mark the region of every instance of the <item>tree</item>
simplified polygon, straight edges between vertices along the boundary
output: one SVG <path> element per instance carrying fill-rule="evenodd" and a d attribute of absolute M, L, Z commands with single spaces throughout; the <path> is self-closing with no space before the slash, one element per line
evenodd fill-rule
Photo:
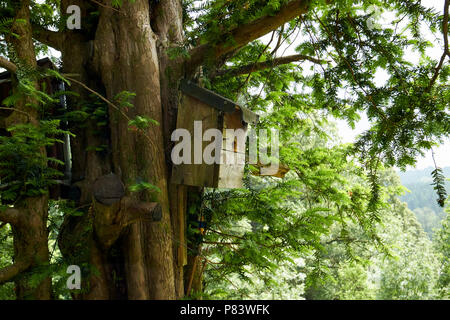
<path fill-rule="evenodd" d="M 450 228 L 450 215 L 448 214 L 449 210 L 447 206 L 446 210 L 447 214 L 446 218 L 442 222 L 442 226 L 437 232 L 436 240 L 434 240 L 436 249 L 440 254 L 439 258 L 440 262 L 440 266 L 438 284 L 439 295 L 444 299 L 449 299 L 450 295 L 450 247 L 449 243 L 450 233 L 449 226 Z"/>
<path fill-rule="evenodd" d="M 376 262 L 379 267 L 379 289 L 377 293 L 380 299 L 411 299 L 415 300 L 422 299 L 437 299 L 436 288 L 438 274 L 439 270 L 438 265 L 438 257 L 430 241 L 414 215 L 414 213 L 397 200 L 392 206 L 392 212 L 386 223 L 390 228 L 385 228 L 384 232 L 386 240 L 392 247 L 392 256 L 381 259 Z"/>
<path fill-rule="evenodd" d="M 329 277 L 323 277 L 310 286 L 306 287 L 306 297 L 310 299 L 380 299 L 384 300 L 399 299 L 438 299 L 437 293 L 439 268 L 438 263 L 439 256 L 412 212 L 397 198 L 403 191 L 396 173 L 390 170 L 382 171 L 383 193 L 386 201 L 379 213 L 380 222 L 376 227 L 382 247 L 371 241 L 355 228 L 350 233 L 355 240 L 347 242 L 324 242 L 325 249 L 320 258 L 329 271 Z M 316 263 L 307 260 L 307 266 L 312 270 Z M 339 232 L 339 228 L 335 228 L 332 233 L 335 237 Z M 349 255 L 346 246 L 350 246 L 353 254 Z"/>
<path fill-rule="evenodd" d="M 18 85 L 13 90 L 13 94 L 20 94 L 16 91 L 22 90 L 27 92 L 14 102 L 14 112 L 5 119 L 6 126 L 12 133 L 12 138 L 24 142 L 25 138 L 30 138 L 29 148 L 36 153 L 32 156 L 37 158 L 32 165 L 34 170 L 38 170 L 47 164 L 46 158 L 45 141 L 39 136 L 39 117 L 36 107 L 38 101 L 36 95 L 38 84 L 36 77 L 31 74 L 27 77 L 23 73 L 36 70 L 36 60 L 34 46 L 29 22 L 30 18 L 29 1 L 14 2 L 14 19 L 9 22 L 10 29 L 5 35 L 8 48 L 14 55 L 19 64 L 15 64 L 7 61 L 3 64 L 8 70 L 17 74 Z M 44 265 L 48 262 L 47 203 L 48 196 L 43 192 L 25 190 L 23 197 L 14 195 L 9 199 L 2 193 L 2 200 L 14 200 L 14 207 L 3 207 L 0 213 L 0 220 L 11 225 L 14 235 L 14 244 L 15 256 L 14 263 L 0 270 L 0 283 L 4 283 L 25 271 Z M 44 278 L 35 288 L 30 288 L 26 277 L 17 279 L 17 296 L 21 298 L 32 297 L 44 299 L 49 299 L 51 295 L 50 278 Z M 15 161 L 10 157 L 13 150 L 8 150 L 8 145 L 2 144 L 2 158 L 6 158 L 10 161 Z M 29 150 L 21 150 L 15 155 L 30 157 Z M 25 151 L 25 154 L 20 154 L 20 151 Z M 26 80 L 19 79 L 25 76 Z M 28 126 L 24 127 L 25 122 Z"/>
<path fill-rule="evenodd" d="M 171 0 L 161 1 L 136 0 L 128 1 L 49 0 L 42 4 L 31 0 L 6 0 L 0 6 L 2 14 L 1 66 L 10 71 L 20 87 L 29 76 L 23 77 L 25 70 L 36 71 L 36 50 L 46 45 L 61 52 L 63 78 L 70 84 L 69 107 L 63 118 L 72 134 L 72 187 L 81 190 L 77 206 L 89 208 L 82 217 L 68 217 L 61 228 L 59 242 L 61 251 L 68 261 L 76 261 L 75 248 L 80 245 L 88 251 L 80 255 L 92 267 L 88 274 L 88 290 L 78 293 L 75 297 L 87 299 L 127 298 L 132 299 L 171 299 L 183 297 L 187 288 L 185 270 L 199 268 L 201 264 L 184 267 L 177 260 L 179 225 L 176 212 L 179 197 L 186 197 L 186 189 L 170 184 L 171 162 L 169 157 L 179 95 L 178 83 L 183 78 L 195 80 L 232 99 L 242 97 L 253 110 L 267 111 L 274 108 L 279 111 L 261 125 L 275 125 L 284 132 L 284 142 L 304 121 L 296 113 L 308 114 L 313 109 L 344 118 L 353 124 L 359 111 L 365 111 L 374 124 L 352 151 L 359 154 L 366 165 L 372 184 L 371 208 L 376 209 L 378 198 L 377 170 L 379 162 L 403 167 L 414 162 L 414 157 L 433 146 L 433 142 L 449 134 L 448 97 L 448 25 L 449 0 L 445 0 L 443 15 L 423 7 L 416 1 L 372 1 L 375 6 L 398 13 L 397 25 L 407 20 L 408 37 L 391 27 L 379 29 L 370 27 L 367 2 L 315 0 L 231 1 L 220 0 L 203 2 Z M 0 271 L 1 282 L 9 281 L 22 272 L 48 261 L 46 218 L 48 204 L 47 193 L 48 185 L 44 184 L 39 195 L 19 194 L 13 203 L 6 201 L 3 192 L 1 201 L 7 205 L 0 214 L 0 220 L 21 227 L 19 220 L 28 215 L 34 217 L 31 233 L 15 233 L 16 263 Z M 422 52 L 427 45 L 418 31 L 419 21 L 426 21 L 433 30 L 440 29 L 444 39 L 443 53 L 439 62 L 426 58 L 417 66 L 407 63 L 403 54 L 408 47 Z M 37 99 L 24 92 L 6 119 L 5 127 L 15 124 L 31 124 L 34 131 L 41 129 L 48 103 L 39 100 L 39 108 L 28 107 Z M 93 200 L 94 182 L 113 171 L 125 187 L 126 196 L 110 207 Z M 290 42 L 290 35 L 300 30 L 304 35 L 295 55 L 275 57 L 284 42 Z M 70 4 L 81 8 L 81 29 L 69 30 L 66 23 Z M 45 279 L 30 294 L 37 298 L 50 299 L 49 279 Z M 375 86 L 373 74 L 380 67 L 391 76 L 384 87 Z M 146 221 L 148 214 L 157 207 L 162 209 L 162 220 L 157 223 Z M 278 39 L 274 46 L 264 45 L 256 39 L 272 32 L 272 40 Z M 32 251 L 21 235 L 39 237 Z M 301 71 L 307 62 L 318 66 L 311 76 Z M 293 83 L 303 84 L 304 91 L 290 92 Z M 45 161 L 47 156 L 42 145 L 37 154 Z M 341 88 L 350 88 L 350 94 L 343 98 L 340 92 Z M 14 122 L 24 111 L 32 116 Z M 111 176 L 107 180 L 119 189 L 120 184 Z M 10 178 L 2 176 L 2 185 L 14 182 Z M 36 79 L 25 88 L 34 87 L 40 93 Z M 190 190 L 189 195 L 195 198 L 202 190 Z M 262 84 L 264 94 L 252 94 Z M 85 114 L 90 110 L 96 110 L 95 116 Z M 9 162 L 8 170 L 14 170 L 14 163 Z M 46 138 L 56 134 L 45 132 Z M 37 257 L 39 261 L 30 261 L 30 257 Z"/>

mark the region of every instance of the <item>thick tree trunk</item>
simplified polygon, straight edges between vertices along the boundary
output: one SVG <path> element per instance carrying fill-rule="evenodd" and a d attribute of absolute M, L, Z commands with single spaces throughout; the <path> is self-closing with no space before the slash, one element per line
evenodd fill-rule
<path fill-rule="evenodd" d="M 103 175 L 111 172 L 110 155 L 97 152 L 94 148 L 103 145 L 109 145 L 109 138 L 107 133 L 102 135 L 97 133 L 98 129 L 96 122 L 91 118 L 85 123 L 69 123 L 70 128 L 76 136 L 71 138 L 72 164 L 72 182 L 80 191 L 79 205 L 86 205 L 92 201 L 92 187 L 96 179 Z M 71 74 L 73 78 L 98 92 L 103 93 L 103 88 L 100 80 L 100 76 L 93 71 L 92 59 L 93 51 L 93 31 L 89 29 L 87 25 L 82 25 L 84 32 L 70 31 L 64 33 L 60 49 L 62 54 L 63 68 L 63 73 L 67 74 Z M 93 102 L 92 93 L 88 91 L 77 83 L 71 83 L 70 91 L 77 93 L 78 97 L 67 96 L 69 111 L 80 110 L 84 104 L 88 104 Z M 81 0 L 61 0 L 62 12 L 66 12 L 66 8 L 71 5 L 76 5 L 80 7 L 82 13 L 81 20 L 84 22 L 88 20 L 90 10 L 93 10 L 91 3 Z"/>
<path fill-rule="evenodd" d="M 88 292 L 75 297 L 83 299 L 108 299 L 117 298 L 140 299 L 181 299 L 185 293 L 185 264 L 189 262 L 183 260 L 181 252 L 186 247 L 186 243 L 181 243 L 183 228 L 180 224 L 187 208 L 179 208 L 180 201 L 186 201 L 186 189 L 168 183 L 171 171 L 170 153 L 172 145 L 170 138 L 176 124 L 176 117 L 179 98 L 178 82 L 184 75 L 184 65 L 175 65 L 168 57 L 167 50 L 182 43 L 183 37 L 181 1 L 177 0 L 154 2 L 139 0 L 133 3 L 124 3 L 119 12 L 106 7 L 100 7 L 100 18 L 95 28 L 82 34 L 67 32 L 62 48 L 65 73 L 78 74 L 78 80 L 104 95 L 112 102 L 119 92 L 128 91 L 135 93 L 134 108 L 125 111 L 125 116 L 113 106 L 109 105 L 109 141 L 99 141 L 90 130 L 95 124 L 76 132 L 77 136 L 73 141 L 73 178 L 81 190 L 80 205 L 89 204 L 92 200 L 94 182 L 101 176 L 112 170 L 125 185 L 128 198 L 141 202 L 158 202 L 163 210 L 161 222 L 138 221 L 120 230 L 120 236 L 107 249 L 99 240 L 99 231 L 94 222 L 91 236 L 81 236 L 81 228 L 75 226 L 89 223 L 105 217 L 94 205 L 84 219 L 68 217 L 60 241 L 63 254 L 68 257 L 72 255 L 74 238 L 84 242 L 89 251 L 83 259 L 100 272 L 90 276 L 86 284 L 89 288 Z M 129 131 L 128 121 L 137 115 L 146 116 L 159 122 L 159 126 L 153 125 L 143 132 Z M 105 159 L 93 152 L 84 151 L 90 141 L 110 145 L 110 152 Z M 128 187 L 141 182 L 149 182 L 158 187 L 160 192 L 155 193 L 150 190 L 131 193 Z M 123 284 L 112 283 L 112 272 L 124 279 L 126 289 L 122 290 Z M 73 84 L 71 90 L 78 92 L 83 97 L 87 96 L 87 89 Z M 88 15 L 88 3 L 78 0 L 83 16 Z M 110 254 L 111 249 L 119 253 L 119 258 L 113 259 Z M 63 11 L 70 2 L 63 0 Z M 102 225 L 113 224 L 109 221 L 103 220 Z"/>
<path fill-rule="evenodd" d="M 151 15 L 151 25 L 158 38 L 157 46 L 159 63 L 160 77 L 161 99 L 163 111 L 164 147 L 167 166 L 167 175 L 170 180 L 171 170 L 171 165 L 170 156 L 173 144 L 170 138 L 172 133 L 176 128 L 177 111 L 179 99 L 178 81 L 184 76 L 183 71 L 183 66 L 173 67 L 167 52 L 170 48 L 182 45 L 184 40 L 181 2 L 178 0 L 159 1 L 158 4 L 152 8 Z M 187 196 L 186 188 L 169 183 L 169 201 L 174 242 L 172 240 L 175 286 L 175 294 L 178 299 L 184 297 L 184 266 L 186 262 L 183 257 L 186 244 L 181 235 L 186 229 L 182 226 L 186 209 L 185 205 Z"/>
<path fill-rule="evenodd" d="M 16 294 L 18 299 L 51 299 L 51 280 L 47 277 L 37 281 L 37 285 L 31 285 L 29 280 L 34 272 L 42 274 L 39 270 L 42 266 L 48 265 L 49 261 L 47 220 L 48 210 L 48 199 L 46 195 L 37 197 L 21 199 L 14 205 L 18 213 L 18 217 L 12 225 L 14 244 L 14 261 L 21 266 L 20 274 L 16 279 Z M 10 36 L 6 39 L 16 59 L 16 63 L 24 65 L 35 70 L 36 66 L 35 50 L 33 44 L 30 20 L 29 1 L 21 1 L 18 5 L 15 14 L 15 21 L 10 29 L 18 36 Z M 14 106 L 18 111 L 14 111 L 5 121 L 8 126 L 20 123 L 30 123 L 38 127 L 39 114 L 36 109 L 29 105 L 37 102 L 29 97 L 25 97 Z M 46 153 L 43 147 L 40 155 L 45 157 Z M 38 82 L 35 78 L 34 85 L 38 89 Z M 28 117 L 23 115 L 23 111 L 27 113 Z"/>
<path fill-rule="evenodd" d="M 93 209 L 88 210 L 92 203 L 94 182 L 100 177 L 111 172 L 111 158 L 109 153 L 101 153 L 96 151 L 96 147 L 109 144 L 108 132 L 99 135 L 96 120 L 89 118 L 82 127 L 79 122 L 69 122 L 69 128 L 75 135 L 71 140 L 72 161 L 71 188 L 71 197 L 75 198 L 78 207 L 84 209 L 85 215 L 81 218 L 68 215 L 60 231 L 59 246 L 64 256 L 70 264 L 81 265 L 87 262 L 90 266 L 89 271 L 83 272 L 82 293 L 74 294 L 74 298 L 90 300 L 95 299 L 110 299 L 121 298 L 120 293 L 116 292 L 116 284 L 113 280 L 114 265 L 109 260 L 109 250 L 102 248 L 97 239 L 92 228 L 93 222 Z M 61 0 L 61 12 L 66 12 L 67 6 L 76 5 L 81 8 L 81 17 L 83 32 L 71 31 L 61 33 L 61 39 L 57 43 L 62 54 L 63 68 L 63 73 L 68 74 L 78 82 L 72 82 L 69 90 L 76 93 L 77 97 L 67 95 L 68 111 L 79 111 L 87 104 L 93 104 L 92 93 L 78 83 L 82 83 L 96 92 L 104 93 L 99 75 L 94 72 L 92 63 L 94 28 L 86 23 L 89 19 L 90 12 L 94 9 L 93 4 L 83 0 Z"/>
<path fill-rule="evenodd" d="M 30 285 L 30 278 L 38 275 L 44 271 L 39 269 L 48 265 L 49 261 L 48 241 L 47 218 L 47 197 L 29 198 L 25 201 L 24 206 L 20 211 L 21 215 L 20 221 L 17 225 L 13 225 L 14 249 L 15 261 L 30 261 L 29 268 L 21 275 L 16 279 L 16 293 L 17 299 L 41 299 L 46 300 L 51 298 L 51 279 L 47 276 L 36 285 Z M 33 274 L 35 270 L 38 274 Z"/>
<path fill-rule="evenodd" d="M 159 62 L 156 46 L 157 37 L 150 25 L 150 9 L 148 1 L 139 0 L 132 4 L 125 3 L 118 13 L 107 8 L 102 8 L 95 41 L 95 60 L 109 99 L 113 100 L 114 96 L 124 90 L 136 93 L 134 108 L 129 110 L 126 118 L 114 107 L 109 108 L 112 150 L 113 169 L 121 178 L 127 187 L 140 182 L 148 182 L 159 187 L 160 193 L 146 191 L 129 194 L 136 200 L 152 202 L 155 198 L 162 206 L 162 221 L 157 223 L 138 222 L 130 226 L 122 240 L 128 299 L 175 299 L 175 293 L 172 244 L 172 232 L 168 196 L 167 173 L 164 154 L 163 121 L 161 99 Z M 129 130 L 128 121 L 137 115 L 146 116 L 159 122 L 159 126 L 153 125 L 140 134 Z"/>

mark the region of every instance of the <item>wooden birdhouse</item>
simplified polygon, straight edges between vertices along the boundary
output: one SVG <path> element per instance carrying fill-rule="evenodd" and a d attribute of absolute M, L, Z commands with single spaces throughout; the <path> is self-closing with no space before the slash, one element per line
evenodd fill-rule
<path fill-rule="evenodd" d="M 258 122 L 258 115 L 244 107 L 207 89 L 202 88 L 187 80 L 182 80 L 180 88 L 182 92 L 181 102 L 178 109 L 177 122 L 177 129 L 183 130 L 183 139 L 190 139 L 190 148 L 184 148 L 182 156 L 186 161 L 182 163 L 174 163 L 172 174 L 172 183 L 193 186 L 219 188 L 241 188 L 244 172 L 247 128 L 248 124 Z M 221 133 L 221 141 L 215 141 L 207 131 L 214 133 Z M 214 164 L 203 156 L 210 154 L 215 158 Z M 215 152 L 208 152 L 213 148 Z M 176 143 L 174 150 L 178 147 Z"/>

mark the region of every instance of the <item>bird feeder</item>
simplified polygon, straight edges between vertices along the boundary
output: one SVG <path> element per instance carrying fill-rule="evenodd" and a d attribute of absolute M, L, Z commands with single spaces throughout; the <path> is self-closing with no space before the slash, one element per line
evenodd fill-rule
<path fill-rule="evenodd" d="M 217 188 L 241 188 L 244 173 L 245 157 L 245 138 L 247 134 L 248 124 L 258 122 L 258 115 L 246 108 L 213 92 L 186 80 L 182 80 L 180 87 L 182 94 L 177 116 L 177 129 L 185 129 L 189 134 L 191 147 L 187 151 L 191 161 L 187 163 L 174 164 L 172 172 L 172 183 L 193 186 Z M 205 150 L 212 142 L 216 143 L 214 151 L 219 151 L 219 154 L 212 153 L 217 161 L 208 164 L 203 157 Z M 221 132 L 222 137 L 221 141 L 203 140 L 203 134 L 209 129 L 216 129 Z M 239 134 L 230 134 L 232 132 Z"/>

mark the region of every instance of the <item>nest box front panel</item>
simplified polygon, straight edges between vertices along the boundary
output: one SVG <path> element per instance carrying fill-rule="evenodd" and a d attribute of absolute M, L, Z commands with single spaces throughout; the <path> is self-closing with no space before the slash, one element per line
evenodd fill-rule
<path fill-rule="evenodd" d="M 194 141 L 195 136 L 194 131 L 194 121 L 201 121 L 202 125 L 202 135 L 207 130 L 213 128 L 221 130 L 222 124 L 218 110 L 194 98 L 184 94 L 178 110 L 177 121 L 177 129 L 186 129 L 190 132 L 191 145 L 190 164 L 183 163 L 178 165 L 173 165 L 172 176 L 172 183 L 194 186 L 207 187 L 217 187 L 218 173 L 218 169 L 215 164 L 207 165 L 203 160 L 203 149 L 212 142 L 204 141 L 200 137 L 201 145 L 201 150 L 202 164 L 194 164 L 195 150 L 195 143 L 199 143 L 198 139 Z"/>

